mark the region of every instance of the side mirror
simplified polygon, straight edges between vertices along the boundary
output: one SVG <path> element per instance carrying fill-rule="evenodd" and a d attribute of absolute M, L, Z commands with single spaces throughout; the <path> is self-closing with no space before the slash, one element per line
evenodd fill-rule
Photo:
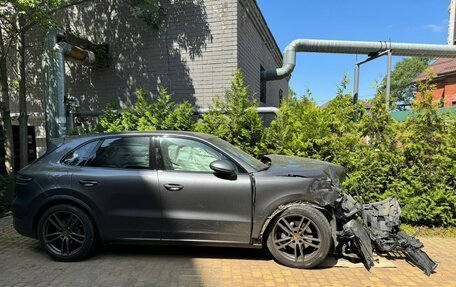
<path fill-rule="evenodd" d="M 210 168 L 216 172 L 217 173 L 223 174 L 231 176 L 236 175 L 236 168 L 230 161 L 226 160 L 217 160 L 211 163 L 210 164 Z"/>

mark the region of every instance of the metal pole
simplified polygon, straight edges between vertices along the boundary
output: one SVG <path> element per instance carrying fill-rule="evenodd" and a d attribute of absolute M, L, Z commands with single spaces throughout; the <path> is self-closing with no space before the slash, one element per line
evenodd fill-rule
<path fill-rule="evenodd" d="M 355 68 L 354 83 L 354 104 L 356 105 L 358 101 L 359 85 L 359 80 L 360 66 L 357 62 L 357 64 L 355 64 Z"/>
<path fill-rule="evenodd" d="M 357 62 L 357 64 L 355 64 L 355 68 L 354 83 L 354 91 L 353 100 L 355 108 L 354 115 L 354 119 L 353 119 L 356 123 L 357 119 L 357 105 L 358 101 L 359 85 L 359 80 L 360 66 Z"/>
<path fill-rule="evenodd" d="M 359 87 L 360 67 L 361 65 L 380 57 L 387 54 L 389 50 L 388 51 L 384 51 L 376 53 L 369 55 L 369 57 L 361 61 L 355 63 L 354 87 L 354 96 L 353 100 L 355 107 L 354 115 L 353 120 L 357 122 L 357 105 L 359 98 Z"/>
<path fill-rule="evenodd" d="M 386 93 L 386 110 L 389 111 L 390 109 L 390 105 L 389 107 L 390 101 L 391 82 L 391 78 L 392 60 L 392 49 L 388 50 L 387 67 L 387 74 Z"/>

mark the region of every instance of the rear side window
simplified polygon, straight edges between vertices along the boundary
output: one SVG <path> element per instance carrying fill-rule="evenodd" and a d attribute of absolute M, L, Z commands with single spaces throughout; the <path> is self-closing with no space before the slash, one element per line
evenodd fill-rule
<path fill-rule="evenodd" d="M 68 155 L 62 160 L 62 163 L 67 165 L 74 166 L 83 166 L 88 162 L 93 151 L 97 145 L 99 141 L 93 141 L 80 147 L 76 149 Z"/>
<path fill-rule="evenodd" d="M 93 158 L 88 162 L 88 166 L 96 167 L 119 168 L 131 168 L 136 169 L 149 168 L 150 164 L 150 137 L 120 137 L 116 138 L 105 139 L 96 152 Z"/>

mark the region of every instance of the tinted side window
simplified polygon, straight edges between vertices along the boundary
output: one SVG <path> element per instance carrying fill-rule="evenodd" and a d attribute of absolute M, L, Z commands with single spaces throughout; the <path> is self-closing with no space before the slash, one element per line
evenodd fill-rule
<path fill-rule="evenodd" d="M 95 155 L 88 165 L 94 167 L 123 168 L 149 168 L 149 158 L 150 160 L 149 145 L 150 140 L 149 137 L 120 137 L 118 138 L 105 139 L 97 150 Z"/>
<path fill-rule="evenodd" d="M 209 165 L 215 160 L 226 159 L 224 155 L 207 145 L 197 141 L 179 138 L 160 138 L 160 147 L 162 155 L 164 170 L 182 171 L 197 172 L 213 172 Z"/>
<path fill-rule="evenodd" d="M 93 141 L 80 147 L 76 149 L 68 155 L 62 160 L 62 163 L 65 164 L 73 166 L 84 166 L 89 160 L 90 154 L 91 156 L 92 152 L 97 145 L 99 141 Z"/>

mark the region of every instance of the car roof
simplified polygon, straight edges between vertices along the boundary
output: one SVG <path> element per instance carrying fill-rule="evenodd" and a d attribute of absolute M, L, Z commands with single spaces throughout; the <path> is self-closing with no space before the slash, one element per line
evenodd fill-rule
<path fill-rule="evenodd" d="M 212 135 L 197 132 L 187 131 L 160 130 L 155 131 L 127 131 L 121 132 L 103 133 L 99 133 L 87 134 L 75 136 L 69 136 L 65 137 L 65 142 L 76 140 L 87 140 L 99 138 L 103 138 L 115 136 L 136 135 L 140 136 L 141 135 L 147 136 L 156 135 L 181 135 L 194 137 L 203 139 L 208 140 L 215 137 Z"/>

